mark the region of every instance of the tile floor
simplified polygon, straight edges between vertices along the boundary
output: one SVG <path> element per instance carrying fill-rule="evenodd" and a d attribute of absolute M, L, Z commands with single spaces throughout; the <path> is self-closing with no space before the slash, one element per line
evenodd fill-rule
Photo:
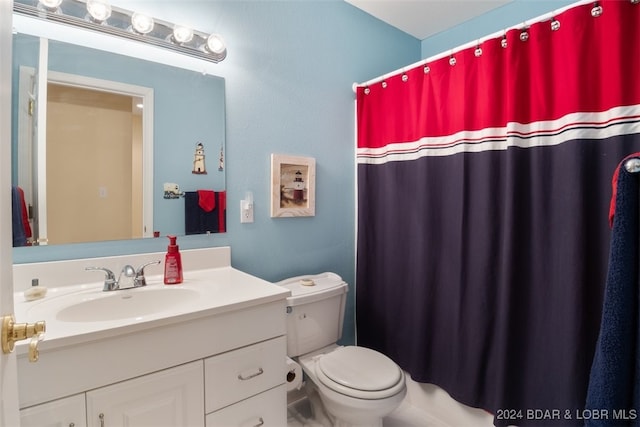
<path fill-rule="evenodd" d="M 421 410 L 412 406 L 406 401 L 401 404 L 399 408 L 383 420 L 384 427 L 443 427 L 442 424 L 431 418 L 428 414 Z M 295 404 L 289 405 L 287 427 L 331 427 L 315 420 L 312 417 L 310 407 L 306 400 L 302 400 Z"/>

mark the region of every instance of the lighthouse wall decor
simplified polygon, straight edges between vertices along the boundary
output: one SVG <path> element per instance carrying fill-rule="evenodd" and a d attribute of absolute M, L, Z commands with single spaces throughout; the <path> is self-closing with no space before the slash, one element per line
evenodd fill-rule
<path fill-rule="evenodd" d="M 271 217 L 294 217 L 315 216 L 315 158 L 307 157 L 271 154 Z"/>
<path fill-rule="evenodd" d="M 192 174 L 207 174 L 205 163 L 204 147 L 202 143 L 198 142 L 196 146 L 194 157 Z"/>

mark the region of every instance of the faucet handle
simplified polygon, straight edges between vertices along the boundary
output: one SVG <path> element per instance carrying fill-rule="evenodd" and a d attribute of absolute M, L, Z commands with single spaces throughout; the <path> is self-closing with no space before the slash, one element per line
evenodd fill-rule
<path fill-rule="evenodd" d="M 86 271 L 105 271 L 104 291 L 109 291 L 117 289 L 118 283 L 116 280 L 114 273 L 110 270 L 106 268 L 102 267 L 96 267 L 90 266 L 85 268 Z"/>
<path fill-rule="evenodd" d="M 156 260 L 144 264 L 137 269 L 135 274 L 134 285 L 134 286 L 138 287 L 142 286 L 146 286 L 146 280 L 144 270 L 147 266 L 155 264 L 160 264 L 161 260 Z"/>

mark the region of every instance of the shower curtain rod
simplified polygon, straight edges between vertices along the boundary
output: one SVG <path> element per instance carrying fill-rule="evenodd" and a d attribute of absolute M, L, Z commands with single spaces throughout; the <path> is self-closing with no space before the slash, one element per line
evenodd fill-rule
<path fill-rule="evenodd" d="M 445 57 L 468 48 L 474 47 L 487 40 L 499 37 L 503 35 L 508 31 L 515 29 L 523 29 L 535 23 L 542 22 L 550 19 L 567 10 L 583 4 L 598 3 L 591 0 L 581 0 L 548 13 L 539 16 L 530 20 L 527 20 L 518 24 L 496 32 L 473 41 L 445 51 L 425 59 L 419 61 L 391 72 L 362 83 L 354 83 L 352 88 L 355 93 L 358 87 L 364 87 L 384 80 L 388 78 L 402 73 L 407 70 L 415 68 Z"/>

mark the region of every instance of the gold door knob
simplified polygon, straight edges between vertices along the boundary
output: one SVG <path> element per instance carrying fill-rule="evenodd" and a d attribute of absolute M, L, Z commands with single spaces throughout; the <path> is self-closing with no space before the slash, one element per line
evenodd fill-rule
<path fill-rule="evenodd" d="M 1 343 L 3 353 L 7 354 L 13 351 L 16 341 L 31 339 L 29 350 L 29 359 L 32 363 L 38 360 L 38 355 L 37 344 L 43 339 L 43 335 L 46 329 L 45 321 L 40 321 L 33 323 L 15 323 L 15 319 L 13 315 L 5 315 L 2 319 Z"/>

